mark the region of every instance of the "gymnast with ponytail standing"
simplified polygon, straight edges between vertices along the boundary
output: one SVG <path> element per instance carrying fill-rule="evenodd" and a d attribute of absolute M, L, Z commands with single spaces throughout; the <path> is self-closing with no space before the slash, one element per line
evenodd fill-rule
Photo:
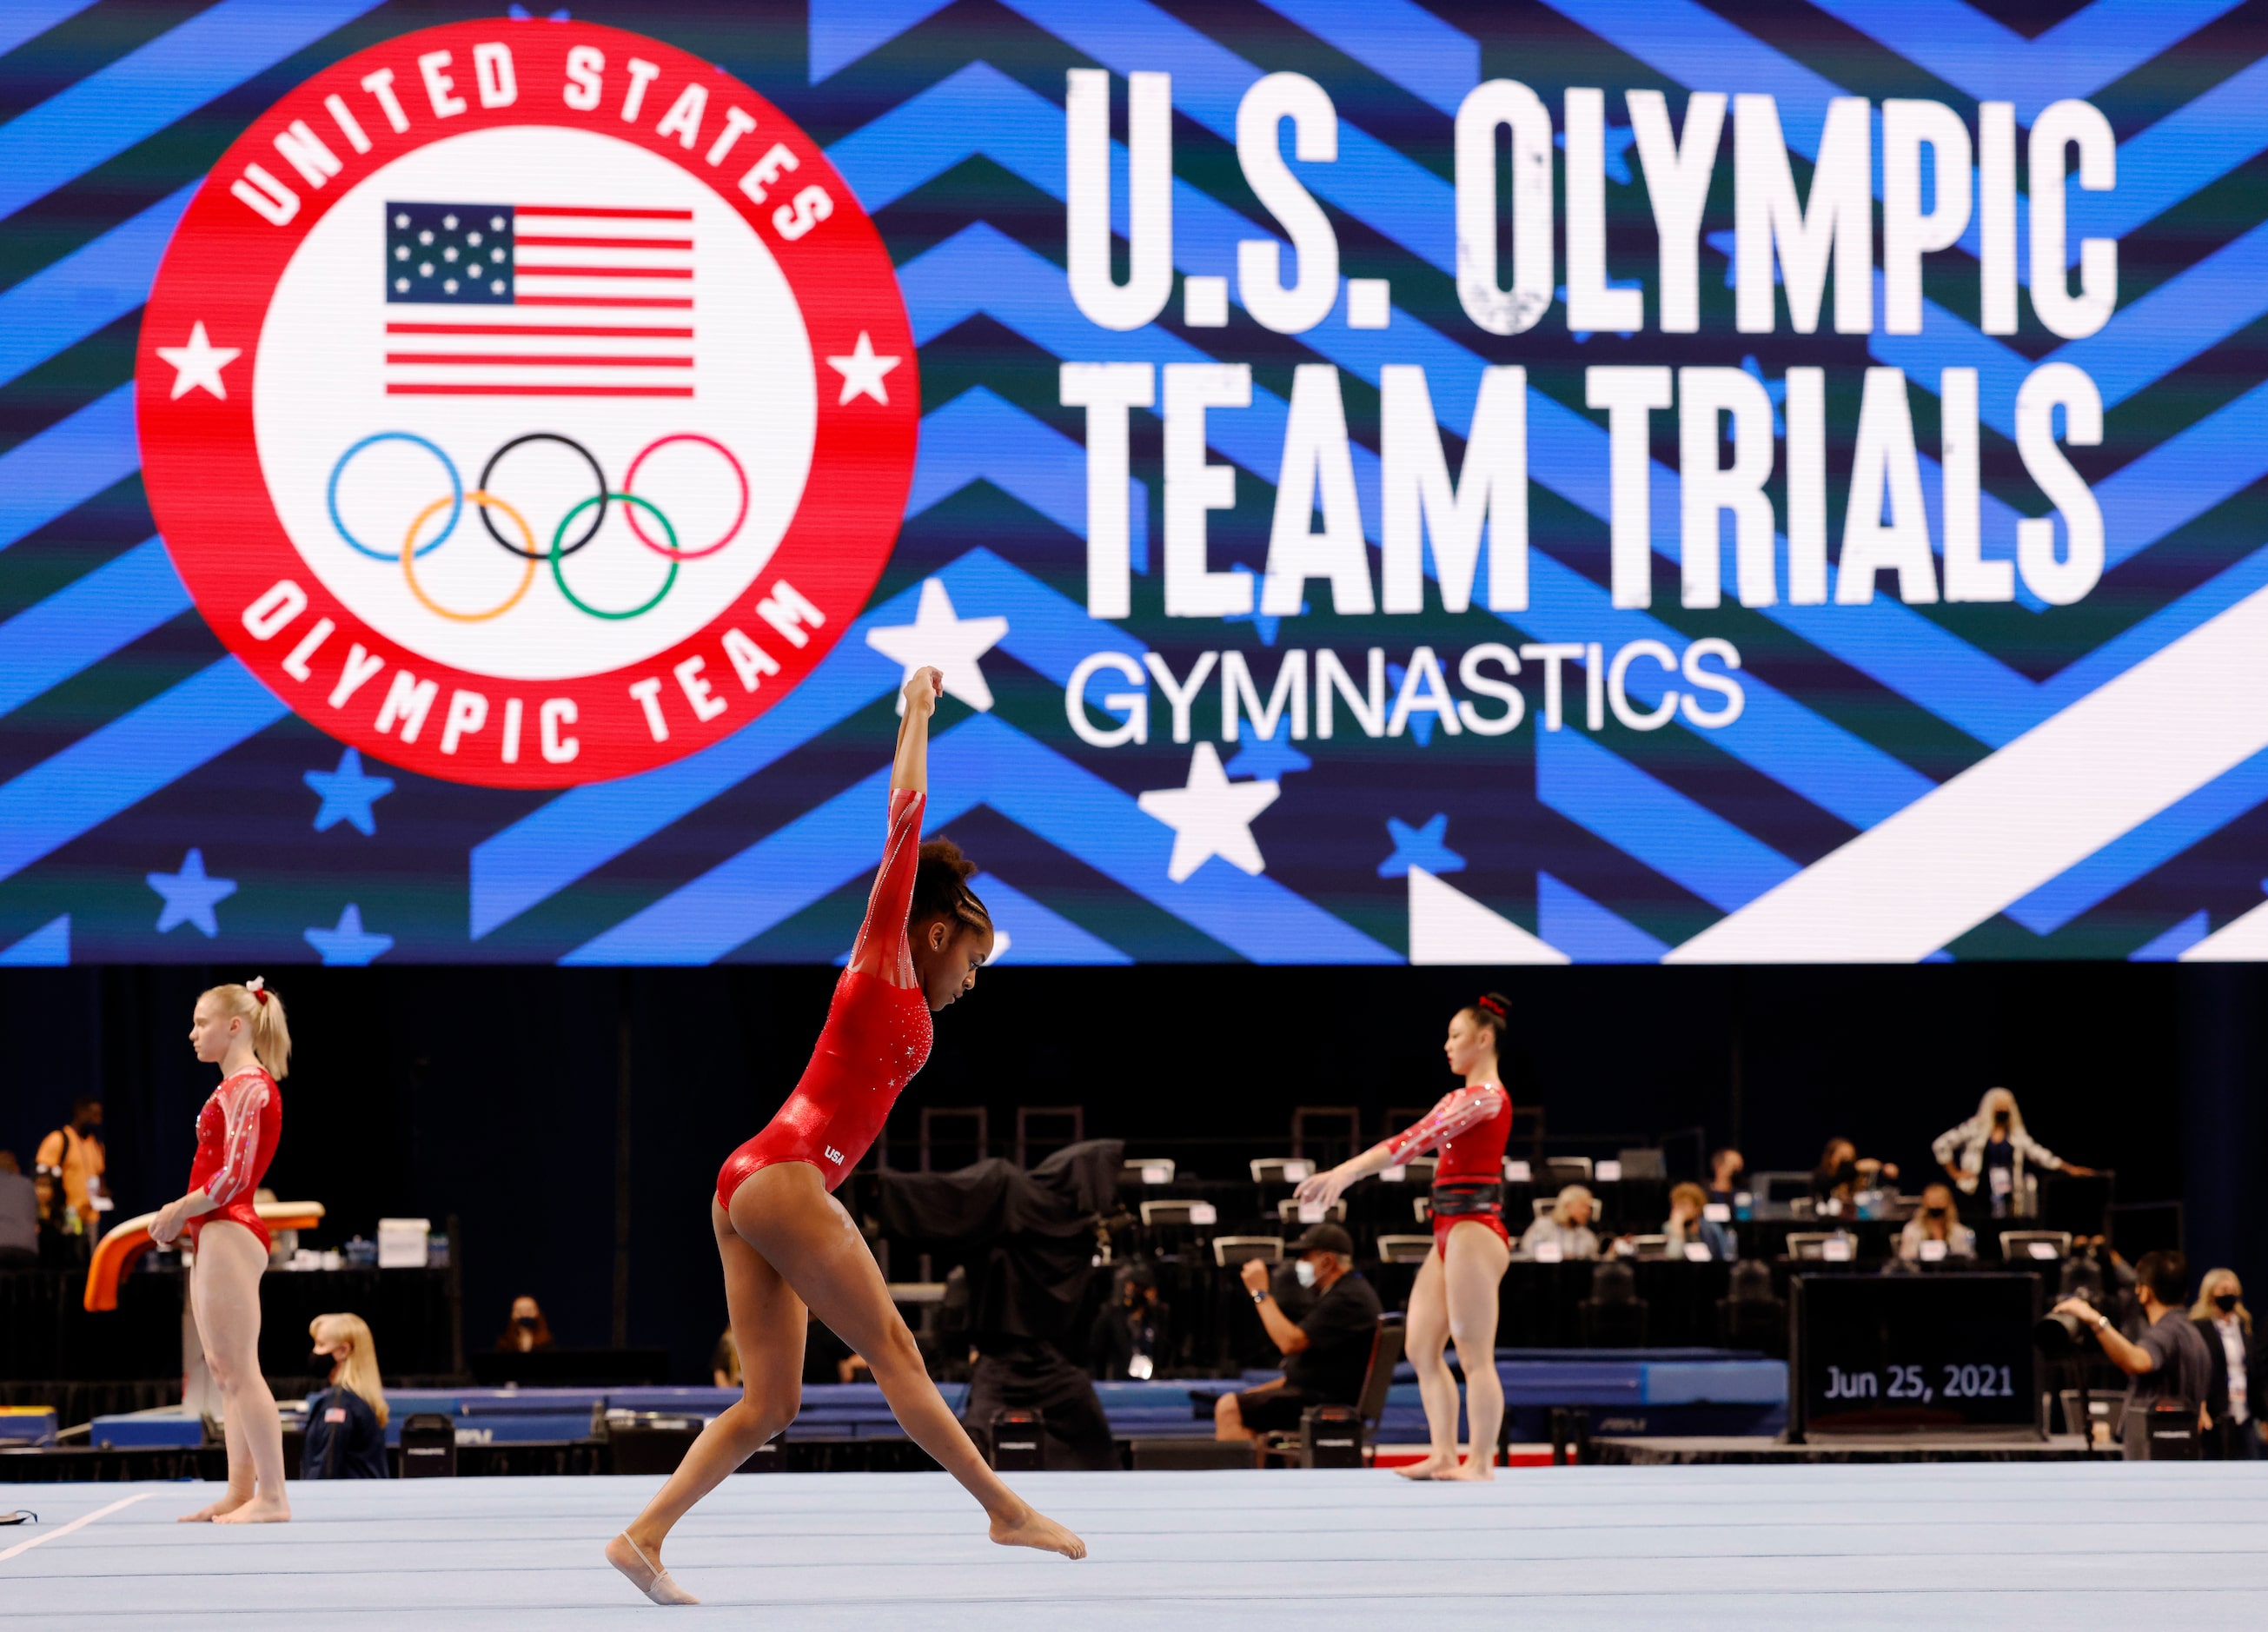
<path fill-rule="evenodd" d="M 731 1330 L 743 1368 L 743 1396 L 710 1422 L 659 1492 L 606 1549 L 607 1559 L 656 1604 L 697 1603 L 660 1562 L 665 1537 L 692 1507 L 792 1421 L 799 1410 L 807 1309 L 866 1360 L 896 1418 L 916 1442 L 971 1494 L 989 1516 L 990 1540 L 1083 1558 L 1085 1543 L 1020 1499 L 985 1463 L 941 1397 L 857 1226 L 832 1193 L 872 1146 L 900 1092 L 928 1059 L 934 1014 L 968 992 L 995 940 L 989 914 L 965 882 L 975 868 L 948 840 L 921 843 L 929 724 L 942 689 L 939 671 L 923 666 L 907 681 L 890 788 L 885 853 L 860 930 L 806 1071 L 770 1124 L 725 1159 L 710 1210 L 722 1262 Z"/>
<path fill-rule="evenodd" d="M 1512 1100 L 1502 1082 L 1498 1054 L 1508 1020 L 1507 1000 L 1491 992 L 1454 1015 L 1443 1048 L 1449 1066 L 1464 1082 L 1410 1129 L 1301 1184 L 1298 1201 L 1328 1207 L 1358 1180 L 1430 1151 L 1439 1151 L 1430 1207 L 1435 1243 L 1416 1276 L 1408 1308 L 1405 1355 L 1417 1371 L 1429 1429 L 1430 1453 L 1417 1464 L 1396 1471 L 1414 1480 L 1490 1481 L 1505 1401 L 1494 1356 L 1500 1282 L 1510 1261 L 1511 1241 L 1502 1217 L 1503 1158 L 1512 1123 Z M 1464 1377 L 1469 1451 L 1461 1465 L 1458 1452 L 1459 1393 L 1444 1354 L 1454 1341 Z"/>
<path fill-rule="evenodd" d="M 280 1080 L 287 1074 L 291 1042 L 282 1001 L 257 976 L 247 983 L 217 986 L 197 998 L 189 1038 L 197 1060 L 218 1067 L 222 1079 L 200 1111 L 188 1194 L 158 1210 L 149 1231 L 158 1246 L 170 1246 L 186 1231 L 195 1257 L 190 1279 L 191 1303 L 206 1362 L 222 1399 L 229 1479 L 223 1496 L 181 1520 L 227 1524 L 283 1522 L 291 1518 L 285 1484 L 281 1424 L 275 1399 L 259 1369 L 260 1283 L 272 1243 L 253 1201 L 277 1147 L 281 1125 Z"/>

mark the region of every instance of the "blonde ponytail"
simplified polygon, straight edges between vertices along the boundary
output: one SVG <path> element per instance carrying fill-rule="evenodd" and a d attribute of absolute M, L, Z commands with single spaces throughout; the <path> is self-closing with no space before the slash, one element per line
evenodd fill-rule
<path fill-rule="evenodd" d="M 266 989 L 263 977 L 254 976 L 248 983 L 219 985 L 205 993 L 224 1012 L 243 1018 L 248 1023 L 254 1055 L 271 1077 L 279 1082 L 287 1077 L 291 1045 L 284 1008 L 280 996 Z"/>

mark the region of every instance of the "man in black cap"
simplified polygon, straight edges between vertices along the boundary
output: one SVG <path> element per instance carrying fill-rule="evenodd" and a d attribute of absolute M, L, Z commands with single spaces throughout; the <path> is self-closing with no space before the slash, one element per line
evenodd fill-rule
<path fill-rule="evenodd" d="M 1270 1293 L 1269 1267 L 1256 1259 L 1243 1264 L 1241 1277 L 1270 1337 L 1285 1355 L 1284 1380 L 1220 1397 L 1215 1404 L 1216 1438 L 1225 1440 L 1252 1439 L 1261 1432 L 1298 1430 L 1306 1408 L 1319 1404 L 1355 1405 L 1359 1399 L 1382 1306 L 1379 1296 L 1364 1276 L 1353 1271 L 1353 1240 L 1344 1228 L 1326 1223 L 1311 1226 L 1293 1246 L 1299 1278 L 1317 1293 L 1315 1303 L 1297 1324 L 1285 1315 Z"/>

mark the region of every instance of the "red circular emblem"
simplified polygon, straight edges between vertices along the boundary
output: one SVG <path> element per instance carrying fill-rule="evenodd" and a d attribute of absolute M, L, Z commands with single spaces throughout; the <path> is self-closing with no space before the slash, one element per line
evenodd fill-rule
<path fill-rule="evenodd" d="M 894 547 L 913 471 L 920 408 L 915 347 L 891 262 L 874 228 L 820 148 L 760 95 L 716 68 L 647 37 L 582 24 L 470 22 L 411 33 L 348 58 L 298 87 L 255 121 L 222 158 L 182 219 L 145 306 L 137 379 L 144 482 L 169 552 L 202 614 L 232 651 L 300 716 L 379 759 L 456 783 L 547 788 L 621 776 L 692 754 L 746 724 L 807 676 L 858 614 Z"/>

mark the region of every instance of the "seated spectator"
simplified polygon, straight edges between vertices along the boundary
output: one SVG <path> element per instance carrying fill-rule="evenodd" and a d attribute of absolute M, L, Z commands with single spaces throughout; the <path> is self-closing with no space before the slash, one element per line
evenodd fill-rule
<path fill-rule="evenodd" d="M 303 1479 L 381 1479 L 390 1477 L 385 1430 L 389 1415 L 369 1327 L 357 1314 L 340 1313 L 318 1316 L 310 1325 L 317 1370 L 327 1377 L 327 1387 L 306 1399 L 307 1422 L 298 1476 Z"/>
<path fill-rule="evenodd" d="M 712 1352 L 711 1362 L 712 1380 L 714 1386 L 738 1388 L 743 1386 L 743 1376 L 740 1361 L 733 1334 L 728 1327 L 720 1336 Z"/>
<path fill-rule="evenodd" d="M 1730 1229 L 1703 1216 L 1709 1198 L 1700 1185 L 1687 1181 L 1675 1186 L 1670 1194 L 1671 1215 L 1662 1228 L 1672 1256 L 1684 1256 L 1689 1243 L 1705 1246 L 1712 1261 L 1730 1262 L 1738 1257 L 1737 1245 Z"/>
<path fill-rule="evenodd" d="M 1895 1164 L 1859 1157 L 1854 1143 L 1840 1136 L 1829 1140 L 1818 1166 L 1814 1170 L 1810 1183 L 1812 1196 L 1822 1211 L 1833 1214 L 1850 1210 L 1857 1192 L 1874 1188 L 1882 1180 L 1896 1180 L 1900 1171 Z"/>
<path fill-rule="evenodd" d="M 35 1184 L 23 1175 L 14 1152 L 0 1149 L 0 1268 L 35 1267 L 39 1263 L 41 1209 Z"/>
<path fill-rule="evenodd" d="M 555 1341 L 536 1298 L 523 1294 L 513 1300 L 510 1320 L 495 1342 L 497 1351 L 526 1353 L 550 1349 L 555 1347 Z"/>
<path fill-rule="evenodd" d="M 1919 1209 L 1905 1225 L 1897 1241 L 1896 1250 L 1899 1260 L 1913 1263 L 1925 1261 L 1924 1244 L 1931 1240 L 1943 1244 L 1943 1253 L 1927 1255 L 1933 1258 L 1974 1259 L 1977 1255 L 1977 1238 L 1974 1229 L 1958 1220 L 1951 1189 L 1945 1183 L 1933 1183 L 1925 1187 Z"/>
<path fill-rule="evenodd" d="M 1524 1232 L 1520 1244 L 1522 1253 L 1532 1258 L 1540 1246 L 1556 1246 L 1562 1260 L 1589 1260 L 1599 1256 L 1599 1241 L 1590 1226 L 1594 1205 L 1591 1193 L 1582 1185 L 1568 1185 L 1560 1192 L 1554 1207 L 1549 1213 L 1534 1220 Z"/>
<path fill-rule="evenodd" d="M 2186 1261 L 2176 1250 L 2146 1253 L 2134 1268 L 2146 1326 L 2138 1342 L 2124 1336 L 2108 1317 L 2080 1298 L 2067 1298 L 2057 1304 L 2055 1312 L 2070 1314 L 2094 1327 L 2104 1354 L 2132 1378 L 2126 1392 L 2122 1431 L 2125 1459 L 2146 1459 L 2148 1418 L 2154 1405 L 2171 1400 L 2194 1412 L 2202 1429 L 2213 1367 L 2205 1341 L 2185 1308 Z"/>
<path fill-rule="evenodd" d="M 1744 1158 L 1739 1150 L 1727 1147 L 1716 1150 L 1710 1158 L 1711 1172 L 1705 1199 L 1709 1202 L 1732 1206 L 1736 1194 L 1747 1188 Z"/>
<path fill-rule="evenodd" d="M 1216 1438 L 1248 1441 L 1262 1432 L 1298 1430 L 1307 1407 L 1322 1404 L 1355 1405 L 1360 1395 L 1383 1305 L 1374 1288 L 1353 1268 L 1353 1241 L 1344 1228 L 1321 1223 L 1307 1229 L 1292 1248 L 1319 1297 L 1297 1325 L 1284 1314 L 1270 1290 L 1269 1266 L 1258 1259 L 1246 1261 L 1240 1274 L 1270 1337 L 1285 1357 L 1282 1381 L 1219 1397 L 1215 1403 Z"/>
<path fill-rule="evenodd" d="M 2255 1338 L 2251 1318 L 2242 1300 L 2242 1284 L 2233 1270 L 2215 1268 L 2204 1276 L 2191 1316 L 2205 1341 L 2213 1368 L 2205 1403 L 2210 1420 L 2204 1446 L 2207 1456 L 2217 1459 L 2259 1459 L 2263 1453 L 2256 1408 L 2268 1399 L 2268 1358 Z"/>
<path fill-rule="evenodd" d="M 1129 1266 L 1120 1276 L 1118 1300 L 1098 1312 L 1088 1334 L 1089 1363 L 1094 1378 L 1107 1379 L 1148 1379 L 1166 1365 L 1171 1349 L 1167 1333 L 1166 1306 L 1160 1299 L 1156 1274 L 1148 1264 L 1138 1262 Z"/>

